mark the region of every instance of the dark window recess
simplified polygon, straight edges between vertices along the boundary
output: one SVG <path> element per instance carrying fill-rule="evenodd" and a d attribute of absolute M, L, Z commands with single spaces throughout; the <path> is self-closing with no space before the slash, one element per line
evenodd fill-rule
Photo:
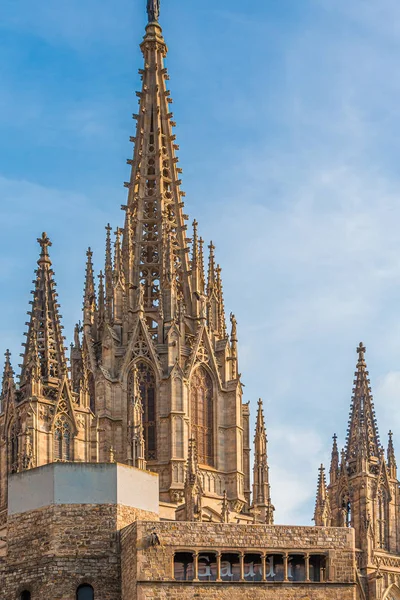
<path fill-rule="evenodd" d="M 322 555 L 311 555 L 310 558 L 310 580 L 316 582 L 321 582 L 325 581 L 326 577 L 326 557 Z"/>
<path fill-rule="evenodd" d="M 176 553 L 174 557 L 174 579 L 180 581 L 192 581 L 194 577 L 194 570 L 193 557 L 192 553 L 183 552 L 181 553 Z"/>
<path fill-rule="evenodd" d="M 230 553 L 223 553 L 221 556 L 221 577 L 222 581 L 240 581 L 240 557 L 238 554 Z"/>
<path fill-rule="evenodd" d="M 266 557 L 266 577 L 267 581 L 284 581 L 284 569 L 283 556 L 281 555 L 271 554 Z"/>
<path fill-rule="evenodd" d="M 85 584 L 78 587 L 76 595 L 76 600 L 94 600 L 94 591 L 92 586 L 87 584 Z"/>
<path fill-rule="evenodd" d="M 244 558 L 244 577 L 245 581 L 262 581 L 262 560 L 261 555 L 255 554 L 246 554 Z"/>
<path fill-rule="evenodd" d="M 291 581 L 305 581 L 305 560 L 304 556 L 296 555 L 290 555 L 288 561 L 288 579 Z"/>
<path fill-rule="evenodd" d="M 217 577 L 217 573 L 216 554 L 214 553 L 205 552 L 198 555 L 198 579 L 201 581 L 215 581 Z"/>
<path fill-rule="evenodd" d="M 24 590 L 20 595 L 20 600 L 31 600 L 31 592 L 26 590 Z"/>

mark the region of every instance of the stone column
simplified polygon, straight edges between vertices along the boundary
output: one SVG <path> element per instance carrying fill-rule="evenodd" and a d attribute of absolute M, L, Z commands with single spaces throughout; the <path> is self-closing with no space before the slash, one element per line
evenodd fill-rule
<path fill-rule="evenodd" d="M 240 580 L 243 581 L 244 581 L 244 554 L 242 551 L 240 554 Z"/>
<path fill-rule="evenodd" d="M 305 558 L 305 581 L 308 582 L 310 581 L 310 555 L 308 554 L 306 554 L 304 558 Z"/>
<path fill-rule="evenodd" d="M 261 557 L 262 565 L 262 581 L 266 581 L 266 560 L 267 556 L 264 552 Z"/>
<path fill-rule="evenodd" d="M 199 581 L 198 574 L 198 558 L 199 554 L 198 552 L 194 552 L 193 554 L 194 570 L 194 576 L 193 581 Z"/>
<path fill-rule="evenodd" d="M 286 552 L 283 556 L 284 574 L 284 580 L 285 582 L 289 581 L 288 576 L 288 555 Z"/>
<path fill-rule="evenodd" d="M 221 553 L 219 552 L 217 552 L 216 556 L 217 572 L 217 576 L 216 581 L 221 581 Z"/>

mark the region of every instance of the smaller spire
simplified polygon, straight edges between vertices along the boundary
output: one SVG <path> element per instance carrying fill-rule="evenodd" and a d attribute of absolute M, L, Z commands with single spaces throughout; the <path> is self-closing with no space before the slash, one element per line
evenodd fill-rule
<path fill-rule="evenodd" d="M 237 336 L 237 321 L 235 316 L 231 311 L 230 315 L 231 329 L 231 335 L 230 339 L 231 343 L 232 361 L 231 360 L 232 366 L 232 380 L 236 379 L 238 375 L 238 350 L 237 345 L 238 341 Z"/>
<path fill-rule="evenodd" d="M 5 353 L 5 361 L 3 373 L 1 394 L 0 397 L 0 413 L 4 411 L 6 402 L 14 399 L 15 390 L 15 386 L 14 373 L 11 363 L 11 352 L 7 349 Z"/>
<path fill-rule="evenodd" d="M 104 276 L 102 271 L 101 270 L 98 276 L 99 281 L 98 296 L 98 314 L 99 322 L 100 324 L 104 322 L 105 314 L 105 307 L 104 284 Z"/>
<path fill-rule="evenodd" d="M 132 373 L 133 381 L 133 386 L 129 409 L 130 415 L 130 421 L 129 426 L 131 441 L 128 458 L 128 463 L 137 468 L 146 471 L 145 446 L 143 420 L 143 409 L 142 398 L 137 367 L 135 365 Z"/>
<path fill-rule="evenodd" d="M 87 258 L 85 279 L 84 294 L 84 325 L 92 325 L 94 321 L 94 318 L 96 310 L 96 304 L 95 287 L 93 271 L 93 265 L 92 260 L 93 254 L 90 247 L 89 247 L 86 253 Z"/>
<path fill-rule="evenodd" d="M 325 527 L 330 526 L 331 522 L 331 512 L 329 498 L 327 491 L 327 487 L 325 473 L 325 469 L 323 464 L 320 465 L 319 472 L 317 490 L 316 501 L 314 515 L 315 526 L 321 526 Z"/>
<path fill-rule="evenodd" d="M 106 228 L 106 242 L 105 265 L 105 304 L 106 320 L 111 324 L 113 317 L 113 269 L 112 262 L 111 239 L 111 233 L 112 229 L 110 224 L 107 224 Z"/>
<path fill-rule="evenodd" d="M 147 9 L 148 21 L 149 23 L 158 22 L 160 11 L 160 0 L 147 0 Z"/>
<path fill-rule="evenodd" d="M 222 270 L 220 266 L 221 265 L 217 265 L 216 272 L 217 273 L 216 284 L 218 303 L 218 332 L 221 339 L 224 339 L 226 336 L 226 322 L 224 302 L 223 291 L 223 287 L 221 275 Z"/>
<path fill-rule="evenodd" d="M 254 443 L 254 456 L 253 479 L 253 502 L 252 509 L 255 514 L 259 514 L 262 522 L 267 524 L 272 525 L 274 521 L 274 506 L 272 505 L 271 498 L 269 478 L 269 472 L 267 450 L 267 439 L 263 409 L 263 402 L 259 398 Z"/>
<path fill-rule="evenodd" d="M 333 436 L 333 442 L 331 458 L 330 475 L 330 483 L 331 485 L 335 483 L 337 479 L 339 470 L 339 454 L 337 442 L 337 437 L 336 432 Z"/>
<path fill-rule="evenodd" d="M 221 509 L 221 518 L 223 523 L 229 523 L 230 508 L 226 490 L 224 490 L 223 495 L 223 497 Z"/>
<path fill-rule="evenodd" d="M 204 241 L 202 237 L 200 237 L 199 240 L 199 246 L 198 255 L 200 274 L 200 292 L 204 294 L 205 288 L 205 280 L 204 259 Z"/>
<path fill-rule="evenodd" d="M 388 444 L 387 455 L 388 467 L 390 475 L 393 479 L 397 479 L 397 466 L 394 448 L 393 439 L 393 435 L 392 431 L 389 431 L 388 438 Z"/>
<path fill-rule="evenodd" d="M 209 247 L 208 245 L 209 251 L 209 258 L 208 273 L 208 277 L 207 294 L 210 298 L 214 290 L 215 284 L 215 253 L 214 255 L 215 247 L 211 241 Z"/>
<path fill-rule="evenodd" d="M 202 521 L 202 498 L 203 492 L 198 464 L 198 460 L 197 443 L 195 438 L 190 438 L 189 442 L 184 491 L 185 493 L 185 499 L 186 521 Z"/>

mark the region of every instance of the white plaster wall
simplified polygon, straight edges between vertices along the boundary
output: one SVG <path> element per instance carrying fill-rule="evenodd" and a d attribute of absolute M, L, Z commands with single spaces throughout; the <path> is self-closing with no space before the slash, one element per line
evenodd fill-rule
<path fill-rule="evenodd" d="M 97 464 L 91 463 L 54 463 L 13 475 L 9 478 L 8 497 L 8 514 L 17 514 L 55 504 L 120 504 L 157 513 L 159 512 L 159 499 L 158 476 L 152 473 L 140 470 L 127 466 L 114 463 Z"/>

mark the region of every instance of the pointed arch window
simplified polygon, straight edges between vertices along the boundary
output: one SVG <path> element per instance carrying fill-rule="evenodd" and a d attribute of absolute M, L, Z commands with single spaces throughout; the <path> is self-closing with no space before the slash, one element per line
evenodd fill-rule
<path fill-rule="evenodd" d="M 142 361 L 136 363 L 138 378 L 142 400 L 143 408 L 143 426 L 145 442 L 145 456 L 148 461 L 157 460 L 157 439 L 156 416 L 156 379 L 154 371 L 148 362 Z M 128 392 L 130 398 L 133 393 L 134 387 L 134 374 L 132 370 L 129 376 L 128 381 Z"/>
<path fill-rule="evenodd" d="M 68 418 L 65 414 L 62 414 L 56 418 L 54 429 L 54 461 L 72 461 L 72 431 L 71 424 Z"/>
<path fill-rule="evenodd" d="M 386 490 L 381 487 L 378 492 L 378 545 L 380 549 L 387 550 L 388 548 L 388 496 Z"/>
<path fill-rule="evenodd" d="M 214 465 L 213 450 L 213 383 L 210 375 L 204 367 L 200 366 L 195 371 L 192 377 L 190 389 L 191 419 L 191 424 L 192 436 L 196 439 L 197 445 L 199 463 L 210 466 Z"/>

